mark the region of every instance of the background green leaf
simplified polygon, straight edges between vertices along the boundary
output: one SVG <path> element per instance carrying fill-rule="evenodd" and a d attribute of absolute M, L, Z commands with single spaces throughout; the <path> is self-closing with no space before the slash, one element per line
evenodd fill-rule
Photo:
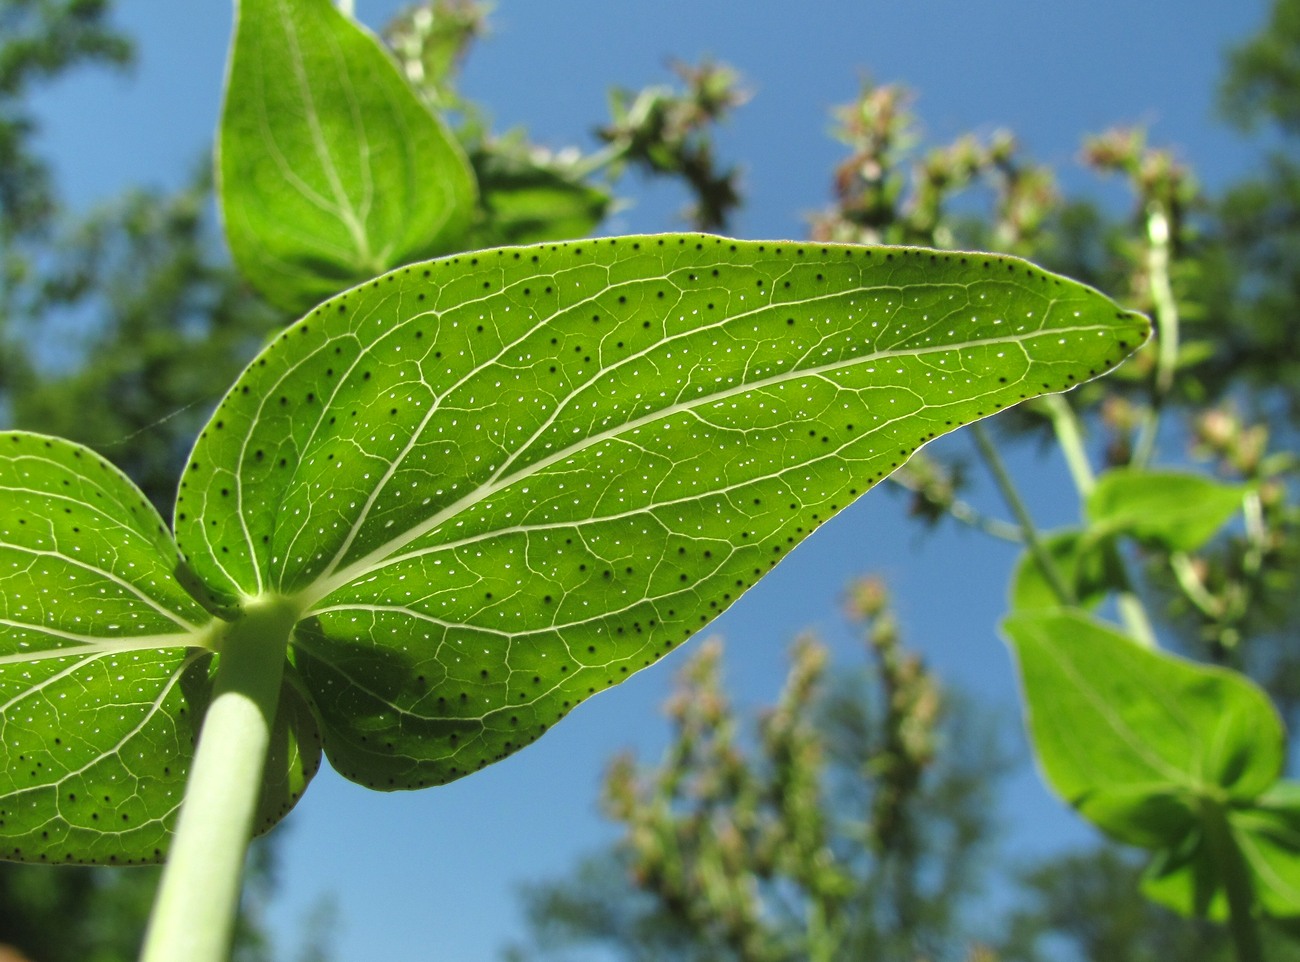
<path fill-rule="evenodd" d="M 613 206 L 613 198 L 609 191 L 586 183 L 559 165 L 533 155 L 526 144 L 498 144 L 491 150 L 480 150 L 472 158 L 481 193 L 482 219 L 469 233 L 466 247 L 478 248 L 585 237 L 595 230 Z"/>
<path fill-rule="evenodd" d="M 466 157 L 446 128 L 417 97 L 376 38 L 325 0 L 239 0 L 218 148 L 219 197 L 229 244 L 239 269 L 270 301 L 290 311 L 304 311 L 325 297 L 416 258 L 460 248 L 473 211 L 475 184 Z"/>
<path fill-rule="evenodd" d="M 1300 919 L 1300 782 L 1280 782 L 1254 802 L 1231 809 L 1227 814 L 1232 836 L 1249 869 L 1251 885 L 1262 915 L 1275 919 Z M 1186 916 L 1200 916 L 1223 922 L 1229 917 L 1228 904 L 1222 881 L 1223 875 L 1201 831 L 1192 832 L 1176 850 L 1159 853 L 1146 872 L 1141 888 L 1146 896 Z"/>
<path fill-rule="evenodd" d="M 1068 585 L 1072 587 L 1079 605 L 1085 608 L 1092 608 L 1123 583 L 1123 572 L 1114 553 L 1105 542 L 1099 543 L 1080 530 L 1072 529 L 1050 533 L 1044 539 L 1044 546 Z M 1010 603 L 1013 610 L 1060 607 L 1061 601 L 1044 575 L 1032 551 L 1025 550 L 1017 561 L 1010 588 Z"/>
<path fill-rule="evenodd" d="M 1146 336 L 1147 323 L 1089 289 L 1010 258 L 902 249 L 744 242 L 703 235 L 663 235 L 487 251 L 404 268 L 326 303 L 278 338 L 244 373 L 197 442 L 177 501 L 177 538 L 206 583 L 232 600 L 269 591 L 294 596 L 305 612 L 292 640 L 291 663 L 323 721 L 326 752 L 340 773 L 375 787 L 410 787 L 458 778 L 533 741 L 579 702 L 656 660 L 715 617 L 813 530 L 939 434 L 1043 391 L 1061 390 L 1111 368 Z"/>
<path fill-rule="evenodd" d="M 1192 551 L 1204 546 L 1240 508 L 1246 487 L 1219 482 L 1203 475 L 1184 472 L 1114 468 L 1102 474 L 1087 501 L 1087 514 L 1098 534 L 1125 533 L 1139 540 L 1158 544 L 1172 551 Z"/>
<path fill-rule="evenodd" d="M 1117 631 L 1075 610 L 1014 613 L 1003 625 L 1018 662 L 1030 735 L 1044 776 L 1055 791 L 1103 830 L 1132 845 L 1177 847 L 1195 826 L 1195 801 L 1202 796 L 1248 803 L 1270 787 L 1280 775 L 1284 756 L 1284 735 L 1280 719 L 1266 695 L 1243 676 L 1141 647 Z"/>

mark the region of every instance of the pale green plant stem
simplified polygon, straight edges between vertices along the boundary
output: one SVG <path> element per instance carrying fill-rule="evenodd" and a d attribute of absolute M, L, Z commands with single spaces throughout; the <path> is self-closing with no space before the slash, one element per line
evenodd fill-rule
<path fill-rule="evenodd" d="M 1255 901 L 1251 874 L 1235 838 L 1222 803 L 1214 799 L 1202 798 L 1200 806 L 1200 818 L 1207 841 L 1218 869 L 1218 876 L 1225 888 L 1229 912 L 1228 925 L 1233 941 L 1238 962 L 1265 962 L 1257 922 L 1253 910 Z"/>
<path fill-rule="evenodd" d="M 1083 440 L 1082 432 L 1078 419 L 1068 401 L 1062 395 L 1049 395 L 1042 400 L 1052 424 L 1055 436 L 1064 456 L 1073 481 L 1081 500 L 1086 500 L 1095 486 L 1096 480 Z"/>
<path fill-rule="evenodd" d="M 1000 456 L 982 424 L 974 423 L 970 429 L 978 450 L 1009 508 L 1019 524 L 1025 543 L 1051 589 L 1063 605 L 1076 607 L 1078 600 L 1072 588 L 1065 579 L 1043 542 L 1033 520 Z"/>
<path fill-rule="evenodd" d="M 1173 552 L 1170 557 L 1170 567 L 1180 588 L 1184 594 L 1204 616 L 1213 619 L 1219 618 L 1223 615 L 1222 607 L 1216 598 L 1208 592 L 1195 570 L 1190 556 L 1185 552 Z"/>
<path fill-rule="evenodd" d="M 288 636 L 298 611 L 281 598 L 253 599 L 220 639 L 214 697 L 204 717 L 184 799 L 144 943 L 141 962 L 225 962 L 229 956 L 233 926 L 239 903 L 242 874 L 252 831 L 281 683 Z"/>
<path fill-rule="evenodd" d="M 1058 444 L 1064 455 L 1081 502 L 1085 503 L 1095 487 L 1096 479 L 1084 445 L 1082 432 L 1076 412 L 1062 395 L 1050 395 L 1044 399 Z M 1146 647 L 1156 649 L 1157 643 L 1153 627 L 1141 600 L 1133 589 L 1123 562 L 1118 556 L 1118 549 L 1112 545 L 1108 550 L 1112 552 L 1115 569 L 1124 573 L 1122 586 L 1116 593 L 1116 609 L 1130 636 Z"/>
<path fill-rule="evenodd" d="M 1171 391 L 1177 366 L 1180 324 L 1178 310 L 1170 279 L 1171 232 L 1167 214 L 1161 206 L 1153 203 L 1148 211 L 1147 220 L 1148 247 L 1147 271 L 1156 322 L 1157 358 L 1153 397 L 1142 423 L 1132 460 L 1134 466 L 1143 467 L 1150 463 L 1154 455 L 1162 409 Z"/>
<path fill-rule="evenodd" d="M 1128 586 L 1116 593 L 1116 606 L 1121 620 L 1127 629 L 1130 636 L 1144 647 L 1154 649 L 1158 647 L 1155 632 L 1145 608 L 1137 594 Z M 1127 582 L 1127 573 L 1124 578 Z"/>
<path fill-rule="evenodd" d="M 1247 552 L 1243 560 L 1243 569 L 1248 575 L 1257 576 L 1262 567 L 1264 547 L 1268 534 L 1264 518 L 1262 501 L 1257 489 L 1253 489 L 1244 494 L 1242 508 L 1248 542 Z"/>

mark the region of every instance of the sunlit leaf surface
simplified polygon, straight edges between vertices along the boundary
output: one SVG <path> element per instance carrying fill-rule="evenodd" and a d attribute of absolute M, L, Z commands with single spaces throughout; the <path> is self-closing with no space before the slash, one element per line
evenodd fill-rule
<path fill-rule="evenodd" d="M 1261 916 L 1293 920 L 1300 918 L 1300 782 L 1282 781 L 1255 802 L 1229 810 L 1228 819 L 1233 838 L 1245 862 Z M 1177 850 L 1158 853 L 1145 875 L 1141 889 L 1146 896 L 1184 915 L 1227 921 L 1229 915 L 1228 902 L 1222 880 L 1225 875 L 1203 833 L 1193 832 Z"/>
<path fill-rule="evenodd" d="M 128 863 L 157 861 L 164 853 L 183 793 L 200 721 L 211 696 L 212 650 L 220 625 L 181 585 L 179 553 L 161 518 L 137 488 L 105 460 L 78 444 L 26 433 L 0 433 L 0 783 L 0 857 L 22 861 Z M 257 827 L 267 829 L 291 808 L 319 763 L 319 738 L 305 702 L 286 690 L 277 716 Z"/>
<path fill-rule="evenodd" d="M 1247 486 L 1227 484 L 1195 473 L 1117 468 L 1103 473 L 1087 501 L 1087 515 L 1096 534 L 1122 533 L 1173 551 L 1193 551 L 1203 546 L 1240 510 Z"/>
<path fill-rule="evenodd" d="M 229 602 L 271 591 L 293 597 L 304 613 L 290 643 L 291 672 L 315 703 L 330 761 L 346 776 L 375 787 L 413 787 L 455 779 L 532 742 L 583 699 L 656 660 L 707 624 L 816 528 L 939 434 L 1029 397 L 1070 387 L 1111 368 L 1146 337 L 1147 324 L 1093 291 L 1014 259 L 916 250 L 744 242 L 675 234 L 494 250 L 404 268 L 330 300 L 283 334 L 239 379 L 202 434 L 186 470 L 177 505 L 177 538 L 199 577 Z"/>
<path fill-rule="evenodd" d="M 475 184 L 467 159 L 442 122 L 420 101 L 376 38 L 327 0 L 239 0 L 218 148 L 219 193 L 226 235 L 241 272 L 270 300 L 287 310 L 304 311 L 336 291 L 417 258 L 460 248 L 474 208 Z"/>
<path fill-rule="evenodd" d="M 0 856 L 23 860 L 132 862 L 154 860 L 165 845 L 166 831 L 181 798 L 198 721 L 206 701 L 208 652 L 189 648 L 211 618 L 182 588 L 174 574 L 180 559 L 164 524 L 144 496 L 110 464 L 76 444 L 23 433 L 0 434 L 0 748 Z"/>

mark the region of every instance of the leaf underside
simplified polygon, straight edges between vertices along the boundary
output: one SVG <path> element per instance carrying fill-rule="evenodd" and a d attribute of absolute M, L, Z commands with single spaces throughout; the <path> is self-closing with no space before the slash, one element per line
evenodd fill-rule
<path fill-rule="evenodd" d="M 168 827 L 181 798 L 198 723 L 208 696 L 208 654 L 188 648 L 210 616 L 190 598 L 173 575 L 180 559 L 165 525 L 143 495 L 110 464 L 76 444 L 23 433 L 0 434 L 0 722 L 0 857 L 25 860 L 134 862 L 155 860 L 164 847 Z"/>
<path fill-rule="evenodd" d="M 0 433 L 0 660 L 0 858 L 25 861 L 124 864 L 158 861 L 163 857 L 184 791 L 201 719 L 212 696 L 212 676 L 219 658 L 206 647 L 214 621 L 183 587 L 181 558 L 166 526 L 142 493 L 111 464 L 78 444 L 21 432 Z M 255 826 L 264 831 L 289 811 L 319 764 L 319 737 L 304 698 L 286 689 L 273 730 L 272 756 Z"/>
<path fill-rule="evenodd" d="M 331 764 L 346 776 L 374 788 L 410 788 L 457 779 L 532 742 L 581 701 L 661 657 L 713 619 L 800 541 L 934 437 L 1029 397 L 1069 388 L 1114 366 L 1147 336 L 1147 323 L 1091 290 L 1011 258 L 902 249 L 743 242 L 702 235 L 663 235 L 493 250 L 406 267 L 335 297 L 283 333 L 243 374 L 198 439 L 177 498 L 176 537 L 199 579 L 229 603 L 271 591 L 295 598 L 304 612 L 289 646 L 290 677 L 311 698 Z"/>

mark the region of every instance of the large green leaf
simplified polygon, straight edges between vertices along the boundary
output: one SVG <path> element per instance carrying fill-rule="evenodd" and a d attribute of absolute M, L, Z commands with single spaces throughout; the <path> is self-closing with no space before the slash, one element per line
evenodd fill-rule
<path fill-rule="evenodd" d="M 377 787 L 411 787 L 456 779 L 533 741 L 583 699 L 651 663 L 709 622 L 817 527 L 938 435 L 1031 396 L 1069 388 L 1114 366 L 1146 336 L 1147 323 L 1091 290 L 1011 258 L 902 249 L 742 242 L 701 235 L 670 235 L 492 250 L 404 268 L 330 300 L 285 332 L 249 367 L 217 410 L 192 453 L 177 502 L 176 534 L 198 576 L 229 603 L 271 592 L 291 597 L 303 613 L 291 640 L 289 676 L 313 699 L 333 766 L 352 779 Z"/>
<path fill-rule="evenodd" d="M 1091 534 L 1094 539 L 1117 533 L 1127 534 L 1139 540 L 1158 544 L 1170 551 L 1194 551 L 1211 539 L 1241 507 L 1245 486 L 1226 484 L 1205 476 L 1189 472 L 1140 470 L 1131 468 L 1115 468 L 1103 474 L 1087 500 L 1087 514 L 1093 526 Z"/>
<path fill-rule="evenodd" d="M 1130 844 L 1178 849 L 1196 828 L 1201 799 L 1237 804 L 1248 803 L 1271 787 L 1281 773 L 1284 756 L 1284 735 L 1280 719 L 1266 695 L 1241 675 L 1145 648 L 1105 625 L 1075 610 L 1043 610 L 1013 614 L 1003 624 L 1019 664 L 1029 730 L 1042 772 L 1055 791 L 1103 830 Z"/>
<path fill-rule="evenodd" d="M 198 724 L 210 695 L 209 669 L 220 626 L 187 592 L 176 575 L 182 563 L 166 526 L 138 489 L 109 463 L 78 444 L 14 431 L 0 435 L 0 737 L 0 857 L 32 861 L 132 863 L 160 858 L 184 790 Z M 262 800 L 263 828 L 279 819 L 314 771 L 316 754 L 302 754 L 286 723 L 281 723 L 269 787 Z M 285 702 L 285 714 L 303 709 L 300 699 Z"/>
<path fill-rule="evenodd" d="M 331 294 L 418 257 L 459 249 L 473 213 L 475 185 L 466 157 L 452 136 L 419 99 L 376 38 L 325 0 L 239 0 L 218 145 L 218 188 L 226 233 L 238 268 L 268 299 L 287 310 L 304 311 Z"/>

